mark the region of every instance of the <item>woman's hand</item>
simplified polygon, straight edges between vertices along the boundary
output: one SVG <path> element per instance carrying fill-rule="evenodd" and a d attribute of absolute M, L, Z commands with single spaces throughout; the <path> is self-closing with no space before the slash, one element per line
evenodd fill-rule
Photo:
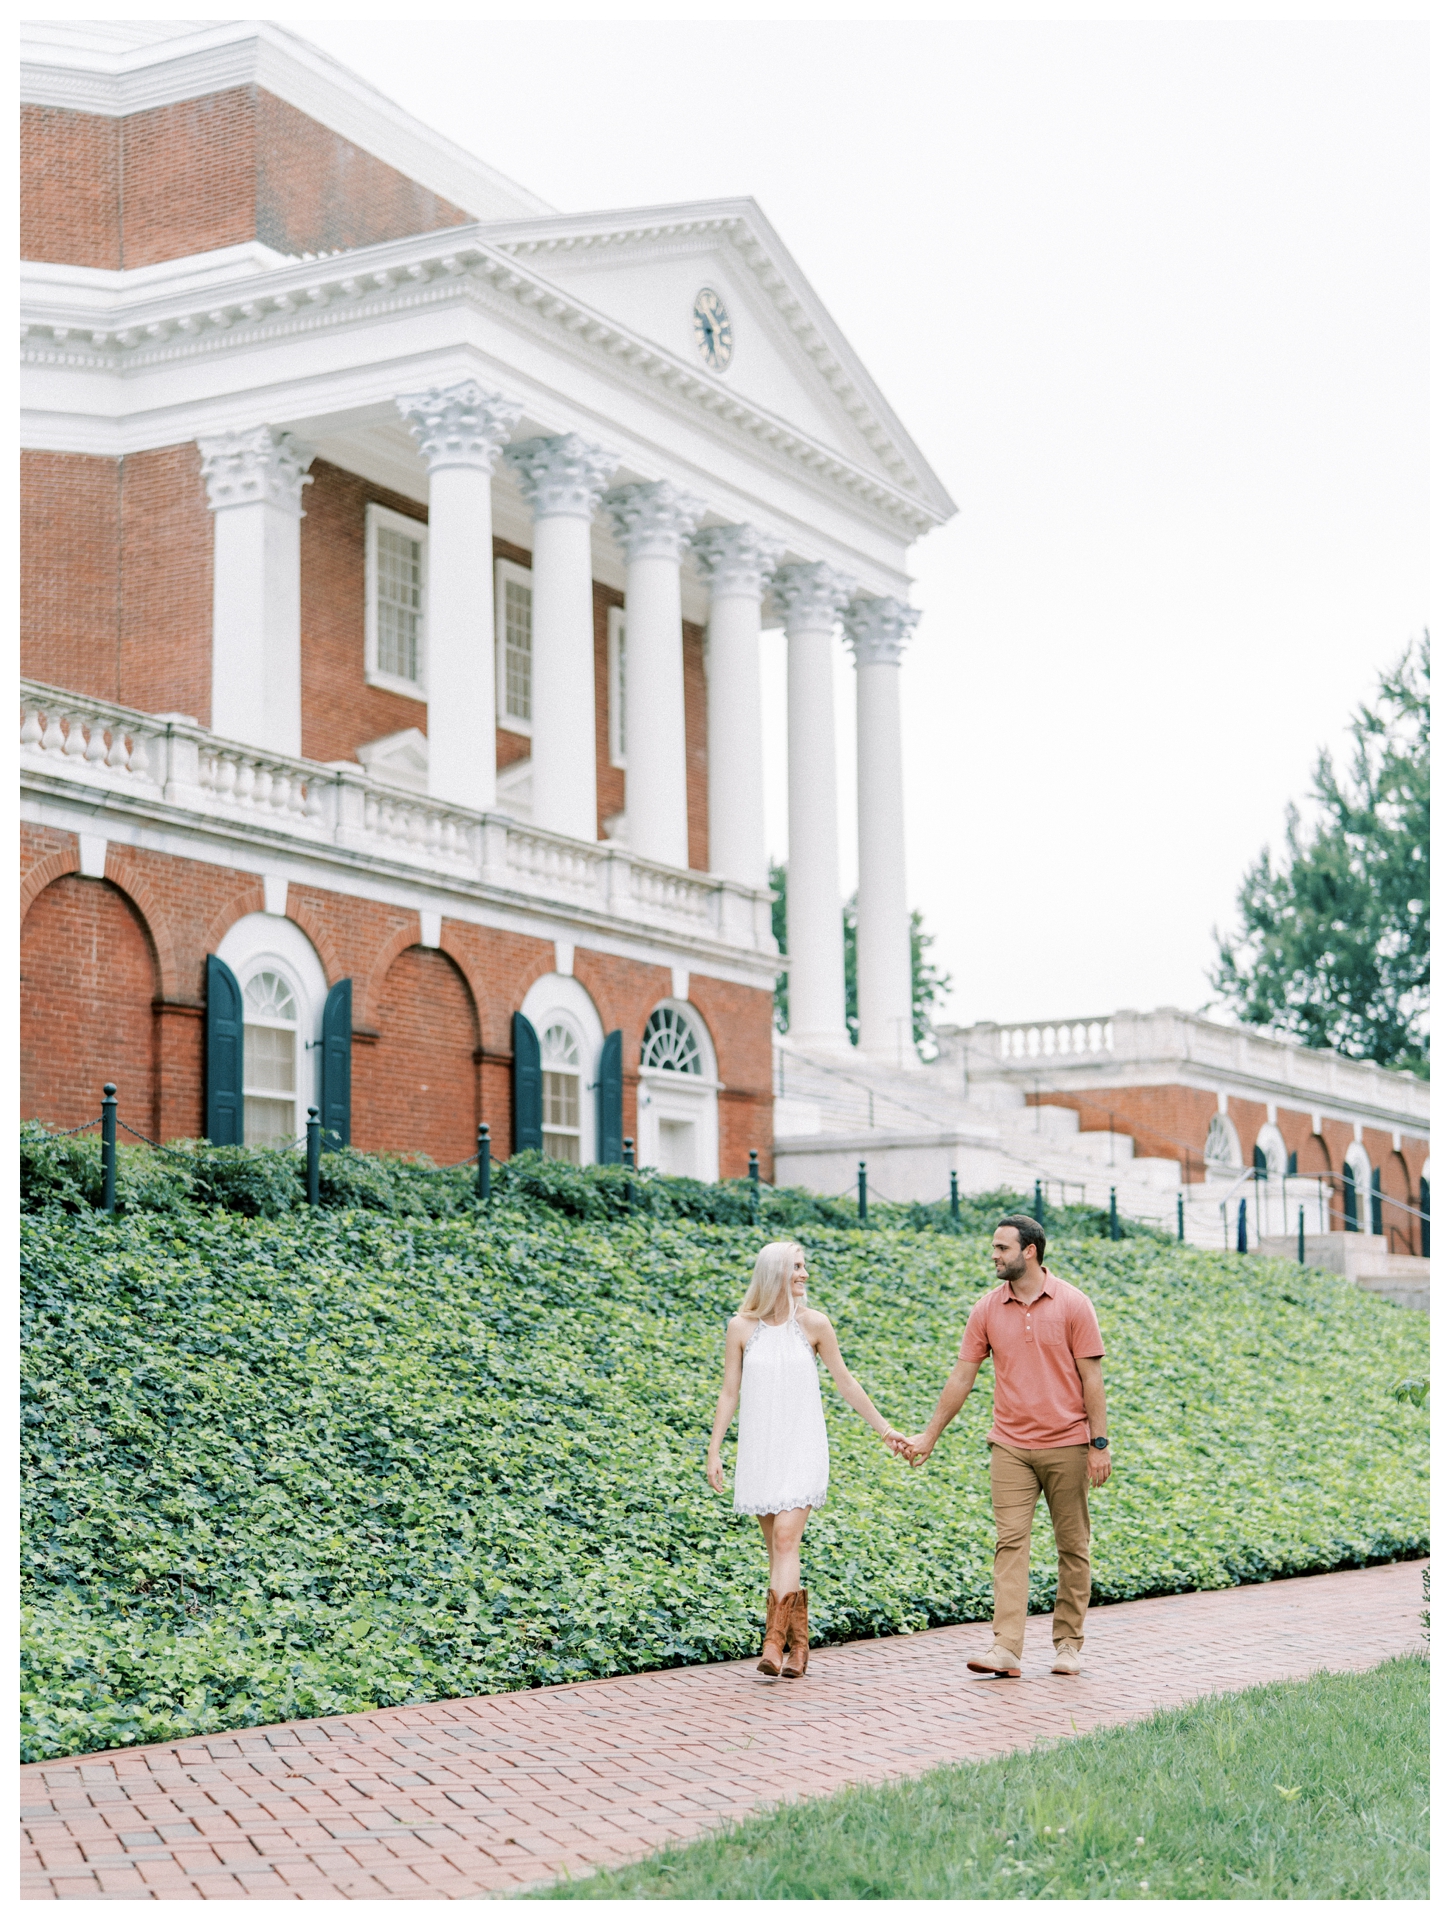
<path fill-rule="evenodd" d="M 723 1470 L 718 1450 L 712 1445 L 707 1454 L 706 1472 L 709 1483 L 716 1492 L 722 1494 L 726 1491 Z"/>

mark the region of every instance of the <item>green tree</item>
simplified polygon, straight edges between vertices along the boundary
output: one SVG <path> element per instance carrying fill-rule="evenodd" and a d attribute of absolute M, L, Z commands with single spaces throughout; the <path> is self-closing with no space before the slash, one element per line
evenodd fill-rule
<path fill-rule="evenodd" d="M 1247 1023 L 1289 1035 L 1305 1043 L 1429 1076 L 1429 641 L 1428 634 L 1380 678 L 1375 696 L 1351 718 L 1352 752 L 1344 773 L 1322 749 L 1311 782 L 1319 817 L 1307 825 L 1292 803 L 1286 811 L 1286 854 L 1276 864 L 1267 846 L 1241 882 L 1238 897 L 1240 925 L 1227 940 L 1214 931 L 1219 957 L 1209 976 L 1217 992 Z"/>
<path fill-rule="evenodd" d="M 925 931 L 920 910 L 912 910 L 910 921 L 912 988 L 913 1039 L 920 1051 L 930 1036 L 932 1007 L 946 998 L 951 986 L 951 976 L 939 969 L 927 955 L 936 938 Z M 852 1045 L 859 1044 L 859 1024 L 857 990 L 857 902 L 854 894 L 843 908 L 843 928 L 846 1022 Z M 787 950 L 786 927 L 787 867 L 782 863 L 771 862 L 769 883 L 776 896 L 772 911 L 772 928 L 782 952 Z M 775 987 L 775 1023 L 778 1031 L 787 1031 L 789 1022 L 788 974 L 778 974 Z"/>

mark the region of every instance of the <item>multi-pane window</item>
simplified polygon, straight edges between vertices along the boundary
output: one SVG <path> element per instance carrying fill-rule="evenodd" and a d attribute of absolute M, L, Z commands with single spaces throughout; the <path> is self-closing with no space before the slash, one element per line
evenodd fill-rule
<path fill-rule="evenodd" d="M 626 767 L 626 625 L 624 608 L 612 608 L 609 613 L 608 636 L 608 710 L 610 764 L 621 769 Z"/>
<path fill-rule="evenodd" d="M 279 1145 L 291 1141 L 296 1133 L 297 1056 L 299 1035 L 297 1000 L 287 982 L 277 972 L 265 971 L 255 976 L 245 987 L 243 1069 L 244 1137 L 246 1145 Z"/>
<path fill-rule="evenodd" d="M 541 1057 L 543 1088 L 543 1150 L 548 1157 L 579 1165 L 581 1159 L 581 1060 L 579 1042 L 570 1027 L 556 1022 L 547 1028 L 541 1040 Z"/>
<path fill-rule="evenodd" d="M 422 698 L 426 691 L 425 597 L 427 526 L 371 502 L 367 509 L 367 677 L 372 682 Z"/>
<path fill-rule="evenodd" d="M 532 720 L 532 577 L 530 571 L 503 560 L 497 562 L 496 641 L 498 665 L 497 701 L 499 725 L 514 731 L 530 733 Z"/>
<path fill-rule="evenodd" d="M 699 1043 L 687 1017 L 674 1007 L 662 1006 L 651 1014 L 646 1026 L 641 1051 L 641 1067 L 698 1075 L 702 1072 Z"/>

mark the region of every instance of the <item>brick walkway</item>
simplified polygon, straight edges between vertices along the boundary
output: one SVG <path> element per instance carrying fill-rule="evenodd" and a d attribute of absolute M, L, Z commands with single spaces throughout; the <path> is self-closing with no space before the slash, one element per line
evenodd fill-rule
<path fill-rule="evenodd" d="M 972 1625 L 818 1651 L 805 1682 L 766 1682 L 746 1663 L 680 1670 L 306 1722 L 22 1768 L 24 1898 L 465 1898 L 513 1890 L 561 1872 L 626 1861 L 768 1802 L 917 1773 L 948 1760 L 976 1759 L 1134 1718 L 1210 1691 L 1370 1666 L 1419 1644 L 1421 1562 L 1092 1609 L 1082 1677 L 1051 1677 L 1049 1619 L 1030 1620 L 1022 1680 L 971 1676 L 965 1662 L 987 1631 Z"/>

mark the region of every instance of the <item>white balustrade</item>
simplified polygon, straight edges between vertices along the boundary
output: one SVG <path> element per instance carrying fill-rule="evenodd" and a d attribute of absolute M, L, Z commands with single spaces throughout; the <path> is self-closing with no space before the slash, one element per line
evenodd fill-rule
<path fill-rule="evenodd" d="M 1109 1018 L 1083 1021 L 997 1028 L 998 1050 L 1003 1060 L 1095 1055 L 1114 1052 L 1113 1023 Z"/>
<path fill-rule="evenodd" d="M 191 815 L 198 827 L 266 828 L 312 848 L 328 847 L 460 878 L 614 918 L 708 937 L 745 950 L 772 951 L 768 895 L 733 882 L 648 862 L 618 845 L 582 840 L 386 786 L 351 764 L 320 765 L 251 748 L 184 721 L 168 721 L 31 683 L 22 684 L 20 762 L 32 781 L 52 779 L 155 802 Z"/>

